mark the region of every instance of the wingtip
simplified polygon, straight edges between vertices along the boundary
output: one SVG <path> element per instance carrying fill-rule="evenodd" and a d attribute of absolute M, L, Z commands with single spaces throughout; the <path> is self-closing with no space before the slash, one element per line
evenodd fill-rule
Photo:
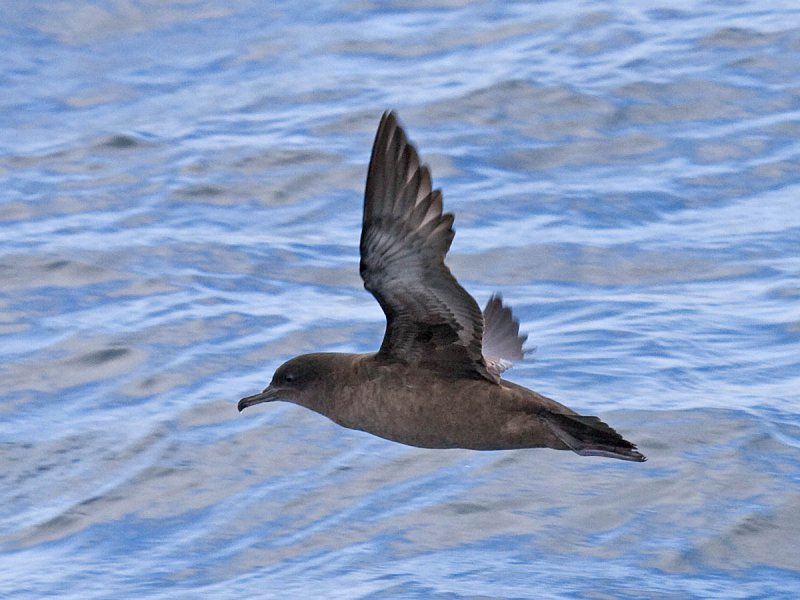
<path fill-rule="evenodd" d="M 399 119 L 397 113 L 394 109 L 385 109 L 381 117 L 379 127 L 383 126 L 384 124 L 388 124 L 399 125 Z"/>
<path fill-rule="evenodd" d="M 487 302 L 483 310 L 484 326 L 482 342 L 484 356 L 491 362 L 496 362 L 500 359 L 504 359 L 510 366 L 514 361 L 523 360 L 528 352 L 523 346 L 529 336 L 525 333 L 520 333 L 520 323 L 509 306 L 504 305 L 502 295 L 494 292 Z"/>

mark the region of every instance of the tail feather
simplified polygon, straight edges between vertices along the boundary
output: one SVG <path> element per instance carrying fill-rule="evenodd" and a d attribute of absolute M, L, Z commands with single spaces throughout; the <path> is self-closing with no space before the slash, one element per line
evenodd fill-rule
<path fill-rule="evenodd" d="M 575 453 L 585 456 L 601 456 L 639 462 L 645 461 L 646 457 L 636 450 L 636 445 L 626 440 L 612 428 L 597 417 L 591 416 L 571 415 L 560 413 L 550 413 L 547 420 L 554 434 Z"/>

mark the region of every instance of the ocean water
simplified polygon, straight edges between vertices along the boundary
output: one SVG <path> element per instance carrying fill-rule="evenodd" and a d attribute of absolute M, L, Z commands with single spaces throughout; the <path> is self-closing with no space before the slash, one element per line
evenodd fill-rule
<path fill-rule="evenodd" d="M 80 1 L 5 3 L 0 30 L 0 357 L 0 598 L 16 598 L 797 598 L 800 591 L 800 8 L 793 2 L 459 2 L 178 2 Z M 358 241 L 366 164 L 378 118 L 394 107 L 441 187 L 458 231 L 447 263 L 479 303 L 502 291 L 537 351 L 507 375 L 586 414 L 597 414 L 641 447 L 649 462 L 636 464 L 547 450 L 489 452 L 420 450 L 344 429 L 292 405 L 277 402 L 237 413 L 236 400 L 264 388 L 276 366 L 292 355 L 315 350 L 363 352 L 378 348 L 383 332 L 383 313 L 358 278 Z"/>

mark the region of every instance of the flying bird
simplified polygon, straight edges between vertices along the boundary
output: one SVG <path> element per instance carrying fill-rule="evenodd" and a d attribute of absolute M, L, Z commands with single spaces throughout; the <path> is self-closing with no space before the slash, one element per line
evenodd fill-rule
<path fill-rule="evenodd" d="M 375 139 L 367 175 L 360 246 L 360 272 L 365 288 L 375 296 L 388 321 L 379 351 L 365 354 L 315 353 L 296 356 L 279 367 L 266 390 L 238 401 L 239 411 L 256 404 L 278 400 L 291 402 L 324 415 L 340 425 L 408 445 L 432 449 L 455 448 L 494 450 L 544 447 L 639 462 L 646 460 L 633 444 L 595 416 L 582 416 L 556 401 L 502 378 L 503 372 L 525 355 L 518 322 L 497 294 L 490 299 L 483 311 L 445 265 L 444 259 L 454 237 L 453 214 L 443 212 L 441 191 L 432 187 L 429 167 L 421 164 L 415 147 L 410 143 L 394 112 L 388 111 L 382 116 Z"/>

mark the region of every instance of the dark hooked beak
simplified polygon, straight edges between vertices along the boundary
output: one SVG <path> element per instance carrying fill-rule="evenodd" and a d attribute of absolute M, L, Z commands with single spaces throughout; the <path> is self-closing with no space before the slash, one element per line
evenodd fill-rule
<path fill-rule="evenodd" d="M 252 405 L 278 400 L 279 398 L 280 391 L 270 386 L 268 386 L 265 390 L 260 393 L 243 398 L 238 403 L 238 408 L 239 412 Z"/>

